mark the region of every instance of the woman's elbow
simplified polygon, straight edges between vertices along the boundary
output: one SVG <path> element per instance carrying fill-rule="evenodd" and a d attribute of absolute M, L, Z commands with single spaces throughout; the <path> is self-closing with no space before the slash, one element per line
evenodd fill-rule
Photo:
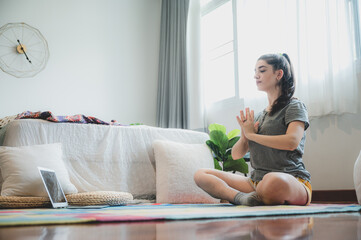
<path fill-rule="evenodd" d="M 297 145 L 296 147 L 294 146 L 289 146 L 288 149 L 285 150 L 292 151 L 293 151 L 297 149 Z"/>
<path fill-rule="evenodd" d="M 237 159 L 242 158 L 238 156 L 240 155 L 235 152 L 237 151 L 232 151 L 231 154 L 232 158 L 236 160 Z"/>
<path fill-rule="evenodd" d="M 290 142 L 289 140 L 287 147 L 287 150 L 292 151 L 296 150 L 300 143 L 300 140 L 299 140 L 295 138 L 291 139 L 290 138 Z"/>

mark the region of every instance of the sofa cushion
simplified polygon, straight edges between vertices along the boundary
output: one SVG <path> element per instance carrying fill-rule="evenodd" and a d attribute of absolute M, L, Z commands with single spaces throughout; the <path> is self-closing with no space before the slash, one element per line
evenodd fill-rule
<path fill-rule="evenodd" d="M 210 151 L 206 144 L 191 144 L 160 140 L 156 140 L 153 144 L 154 153 L 156 164 L 156 199 L 158 203 L 219 203 L 220 201 L 214 198 L 209 195 L 196 185 L 193 178 L 196 171 L 201 168 L 214 168 L 214 162 Z"/>
<path fill-rule="evenodd" d="M 62 148 L 60 143 L 53 143 L 55 144 L 34 145 L 30 146 L 12 147 L 0 146 L 0 166 L 3 182 L 1 192 L 1 196 L 34 196 L 43 197 L 48 196 L 42 181 L 37 166 L 52 169 L 56 172 L 57 176 L 65 194 L 77 193 L 77 189 L 70 181 L 68 172 L 62 158 Z"/>

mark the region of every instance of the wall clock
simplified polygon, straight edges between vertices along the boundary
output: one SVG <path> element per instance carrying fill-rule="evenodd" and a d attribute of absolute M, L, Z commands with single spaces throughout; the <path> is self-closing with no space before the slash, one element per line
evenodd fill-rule
<path fill-rule="evenodd" d="M 25 23 L 8 23 L 0 28 L 0 68 L 5 72 L 16 77 L 21 78 L 33 77 L 34 76 L 45 68 L 49 57 L 49 53 L 47 41 L 45 39 L 38 29 L 32 27 Z"/>

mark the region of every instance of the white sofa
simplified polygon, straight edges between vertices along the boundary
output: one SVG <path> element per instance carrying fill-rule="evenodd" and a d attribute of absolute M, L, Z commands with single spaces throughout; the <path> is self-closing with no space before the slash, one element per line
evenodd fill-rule
<path fill-rule="evenodd" d="M 54 123 L 43 120 L 33 119 L 22 119 L 13 121 L 7 125 L 2 145 L 15 147 L 54 143 L 61 143 L 63 151 L 63 160 L 69 174 L 70 180 L 75 186 L 79 192 L 102 191 L 114 191 L 129 192 L 136 198 L 154 199 L 156 194 L 156 165 L 152 145 L 155 140 L 167 140 L 181 143 L 202 144 L 209 138 L 208 134 L 189 130 L 160 128 L 141 125 L 137 126 L 117 126 L 86 124 L 62 123 Z M 3 181 L 0 175 L 0 184 Z"/>

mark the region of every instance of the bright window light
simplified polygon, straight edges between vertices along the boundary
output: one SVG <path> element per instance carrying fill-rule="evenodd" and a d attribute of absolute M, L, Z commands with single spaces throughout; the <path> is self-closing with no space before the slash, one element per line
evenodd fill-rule
<path fill-rule="evenodd" d="M 202 17 L 202 30 L 201 34 L 202 44 L 202 78 L 204 79 L 205 87 L 205 100 L 207 104 L 235 96 L 234 58 L 234 47 L 232 7 L 232 2 L 229 1 Z"/>

